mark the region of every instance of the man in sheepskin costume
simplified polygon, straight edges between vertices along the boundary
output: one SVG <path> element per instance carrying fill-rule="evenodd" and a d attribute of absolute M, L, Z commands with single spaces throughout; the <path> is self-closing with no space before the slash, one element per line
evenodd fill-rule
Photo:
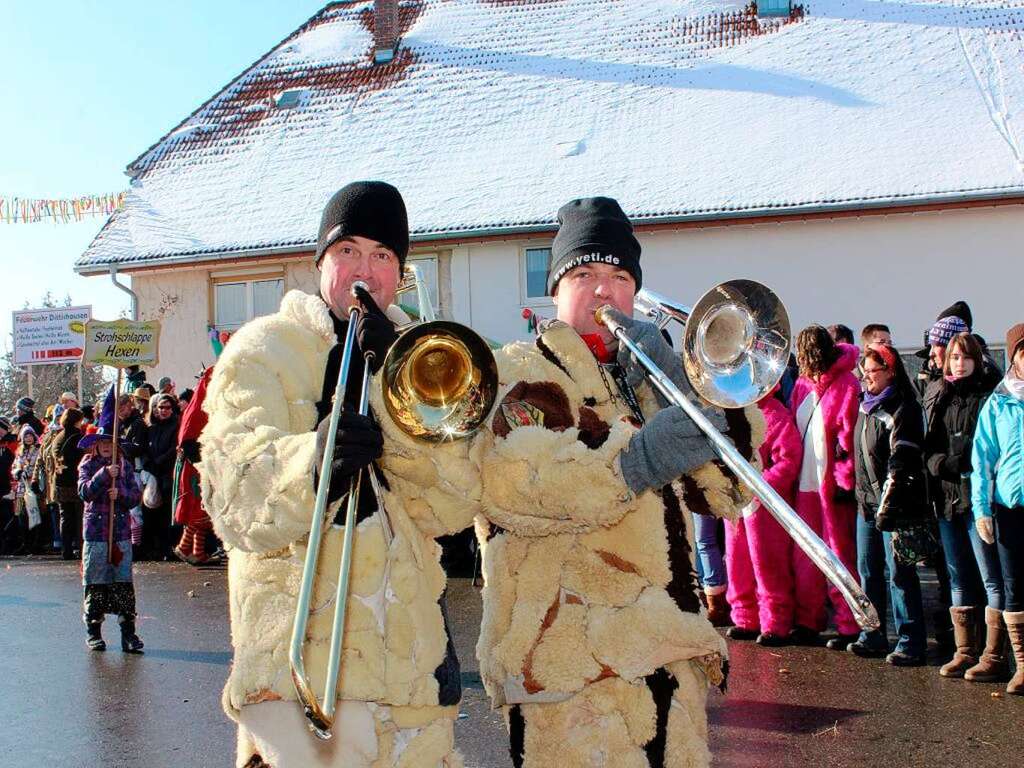
<path fill-rule="evenodd" d="M 692 514 L 734 515 L 749 497 L 720 463 L 706 438 L 678 406 L 667 406 L 647 383 L 639 365 L 594 318 L 595 310 L 608 303 L 631 318 L 635 293 L 641 288 L 640 246 L 624 213 L 612 198 L 592 198 L 572 201 L 559 211 L 549 284 L 558 313 L 533 343 L 511 343 L 497 354 L 500 383 L 497 408 L 471 448 L 481 473 L 481 514 L 476 528 L 482 544 L 485 579 L 483 624 L 477 649 L 483 680 L 495 706 L 501 706 L 507 720 L 514 766 L 518 768 L 618 768 L 706 766 L 709 762 L 705 702 L 708 685 L 725 686 L 727 646 L 702 613 L 694 572 Z M 763 420 L 755 406 L 726 413 L 710 407 L 709 416 L 749 461 L 763 435 Z M 634 320 L 627 331 L 684 392 L 691 392 L 678 358 L 655 325 Z"/>
<path fill-rule="evenodd" d="M 222 698 L 226 712 L 238 722 L 237 766 L 345 766 L 349 768 L 450 768 L 463 765 L 453 746 L 453 724 L 461 694 L 458 665 L 447 631 L 443 595 L 445 580 L 434 538 L 469 526 L 476 508 L 465 500 L 480 497 L 462 446 L 440 446 L 417 458 L 416 473 L 430 480 L 418 486 L 384 470 L 381 479 L 394 537 L 388 548 L 369 482 L 362 482 L 333 739 L 321 742 L 308 731 L 289 672 L 288 649 L 318 481 L 330 483 L 330 514 L 335 516 L 352 479 L 388 451 L 376 420 L 356 413 L 365 350 L 373 350 L 378 367 L 396 336 L 394 321 L 401 312 L 392 306 L 409 245 L 406 208 L 397 190 L 382 182 L 358 182 L 343 188 L 326 204 L 315 255 L 320 271 L 320 296 L 289 291 L 278 312 L 247 324 L 232 337 L 216 367 L 204 405 L 210 420 L 200 439 L 202 492 L 216 531 L 229 551 L 230 612 L 235 660 Z M 305 658 L 315 691 L 323 690 L 343 531 L 340 525 L 325 530 L 311 609 Z M 370 287 L 358 297 L 366 309 L 357 331 L 358 346 L 328 478 L 316 478 L 325 449 L 331 401 L 337 383 L 353 283 L 359 279 Z M 445 463 L 452 481 L 438 481 L 435 466 Z"/>

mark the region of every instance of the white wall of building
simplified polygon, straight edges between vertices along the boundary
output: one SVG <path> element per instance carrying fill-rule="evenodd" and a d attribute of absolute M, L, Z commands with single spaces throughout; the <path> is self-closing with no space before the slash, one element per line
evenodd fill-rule
<path fill-rule="evenodd" d="M 888 323 L 900 348 L 914 349 L 939 310 L 961 298 L 969 302 L 974 313 L 975 329 L 998 347 L 1008 326 L 1024 320 L 1024 206 L 1004 207 L 678 230 L 642 234 L 644 285 L 682 303 L 693 304 L 706 289 L 724 280 L 742 277 L 762 281 L 778 292 L 788 307 L 794 331 L 811 323 L 844 323 L 856 331 L 867 322 Z M 497 341 L 529 336 L 522 312 L 526 306 L 547 317 L 555 313 L 549 299 L 525 301 L 523 248 L 550 245 L 542 239 L 468 244 L 441 251 L 417 251 L 417 255 L 438 257 L 439 292 L 445 313 Z M 214 362 L 206 331 L 210 321 L 210 274 L 223 274 L 231 265 L 191 269 L 146 273 L 133 276 L 142 318 L 162 321 L 161 364 L 148 377 L 171 376 L 182 387 L 191 386 L 201 364 Z M 315 293 L 318 276 L 309 258 L 267 263 L 284 269 L 285 291 L 295 288 Z"/>
<path fill-rule="evenodd" d="M 1008 206 L 921 213 L 705 228 L 642 234 L 644 285 L 668 297 L 692 306 L 703 292 L 722 281 L 741 277 L 762 281 L 778 292 L 787 306 L 794 331 L 813 323 L 844 323 L 857 331 L 868 322 L 884 322 L 892 328 L 897 345 L 909 349 L 920 345 L 922 333 L 941 309 L 963 298 L 973 309 L 976 331 L 998 346 L 1008 327 L 1024 319 L 1024 206 Z M 471 296 L 456 304 L 458 320 L 471 323 L 478 331 L 495 339 L 526 338 L 526 323 L 522 319 L 523 241 L 466 246 L 464 259 L 453 258 L 453 290 L 469 284 Z M 554 314 L 550 302 L 531 304 L 541 315 Z"/>

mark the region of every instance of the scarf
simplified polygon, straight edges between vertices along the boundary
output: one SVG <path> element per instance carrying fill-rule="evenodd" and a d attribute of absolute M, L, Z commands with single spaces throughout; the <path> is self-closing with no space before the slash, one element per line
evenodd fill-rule
<path fill-rule="evenodd" d="M 1024 402 L 1024 379 L 1015 378 L 1012 368 L 1005 376 L 1003 380 L 1003 384 L 1009 395 L 1020 401 Z"/>
<path fill-rule="evenodd" d="M 872 414 L 884 401 L 892 395 L 895 390 L 895 386 L 891 384 L 878 394 L 871 394 L 865 391 L 861 404 L 861 411 L 868 415 Z"/>

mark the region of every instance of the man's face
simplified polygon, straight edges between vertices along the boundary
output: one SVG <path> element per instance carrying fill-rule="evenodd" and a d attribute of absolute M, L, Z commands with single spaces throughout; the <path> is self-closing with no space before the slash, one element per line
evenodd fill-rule
<path fill-rule="evenodd" d="M 1024 346 L 1019 346 L 1012 360 L 1014 370 L 1016 378 L 1020 379 L 1024 379 Z"/>
<path fill-rule="evenodd" d="M 871 347 L 875 345 L 880 344 L 892 347 L 892 338 L 890 333 L 885 331 L 875 331 L 870 334 L 870 336 L 867 342 L 867 346 Z"/>
<path fill-rule="evenodd" d="M 929 361 L 935 370 L 941 371 L 944 365 L 946 348 L 944 346 L 936 345 L 932 345 L 929 354 Z"/>
<path fill-rule="evenodd" d="M 597 263 L 582 265 L 571 270 L 559 280 L 553 299 L 556 306 L 558 319 L 570 325 L 581 335 L 598 333 L 606 344 L 611 342 L 614 338 L 607 328 L 597 323 L 594 316 L 596 310 L 605 305 L 610 305 L 631 318 L 633 311 L 635 291 L 635 280 L 629 272 L 610 264 Z"/>
<path fill-rule="evenodd" d="M 352 284 L 360 280 L 366 283 L 375 302 L 383 310 L 393 303 L 400 278 L 398 257 L 393 251 L 378 242 L 359 236 L 355 236 L 335 242 L 325 251 L 320 264 L 320 295 L 338 317 L 344 317 L 354 302 L 351 292 Z"/>

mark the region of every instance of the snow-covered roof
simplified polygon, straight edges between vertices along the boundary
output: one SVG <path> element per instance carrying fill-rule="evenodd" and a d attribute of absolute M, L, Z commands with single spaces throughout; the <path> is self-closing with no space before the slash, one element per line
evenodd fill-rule
<path fill-rule="evenodd" d="M 112 217 L 75 267 L 86 274 L 112 263 L 131 265 L 305 247 L 314 241 L 321 207 L 334 191 L 351 180 L 374 178 L 394 183 L 406 197 L 414 237 L 423 239 L 549 229 L 558 206 L 574 197 L 612 195 L 640 223 L 1023 195 L 1024 179 L 1024 0 L 819 0 L 784 19 L 760 19 L 729 0 L 401 0 L 401 43 L 392 64 L 373 65 L 372 1 L 330 4 L 129 165 L 133 178 L 126 206 Z"/>

